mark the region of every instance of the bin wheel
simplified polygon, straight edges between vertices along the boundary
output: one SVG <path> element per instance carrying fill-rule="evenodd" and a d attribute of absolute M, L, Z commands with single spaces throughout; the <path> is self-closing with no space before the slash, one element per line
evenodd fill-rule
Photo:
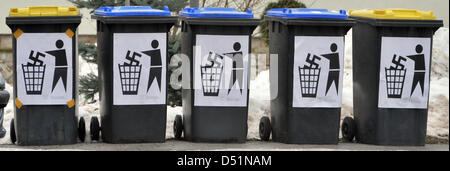
<path fill-rule="evenodd" d="M 5 128 L 4 128 L 1 122 L 2 122 L 4 114 L 4 109 L 2 108 L 0 108 L 0 139 L 5 137 L 5 136 L 7 132 Z"/>
<path fill-rule="evenodd" d="M 16 142 L 16 135 L 15 130 L 14 119 L 11 119 L 10 128 L 10 138 L 12 143 L 15 144 Z"/>
<path fill-rule="evenodd" d="M 352 142 L 355 136 L 356 132 L 356 125 L 354 119 L 350 117 L 345 117 L 343 121 L 341 129 L 342 135 L 344 139 L 350 142 Z"/>
<path fill-rule="evenodd" d="M 176 115 L 175 118 L 173 128 L 174 133 L 174 137 L 177 139 L 181 139 L 182 134 L 183 130 L 183 126 L 182 117 L 181 115 Z"/>
<path fill-rule="evenodd" d="M 265 116 L 260 119 L 259 128 L 259 133 L 261 140 L 266 141 L 268 141 L 270 137 L 271 131 L 271 126 L 269 117 Z"/>
<path fill-rule="evenodd" d="M 3 136 L 5 136 L 7 132 L 5 128 L 1 127 L 0 128 L 0 139 L 3 138 L 5 137 Z"/>
<path fill-rule="evenodd" d="M 81 142 L 84 142 L 85 141 L 86 133 L 85 121 L 84 117 L 80 117 L 78 125 L 78 136 Z"/>
<path fill-rule="evenodd" d="M 90 126 L 90 130 L 91 140 L 99 141 L 100 139 L 100 130 L 101 130 L 98 118 L 95 116 L 94 115 L 91 119 Z"/>

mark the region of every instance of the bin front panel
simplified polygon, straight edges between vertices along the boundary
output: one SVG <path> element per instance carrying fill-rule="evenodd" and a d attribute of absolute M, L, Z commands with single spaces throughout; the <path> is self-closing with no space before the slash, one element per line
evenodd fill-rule
<path fill-rule="evenodd" d="M 249 70 L 249 35 L 215 35 L 197 34 L 194 49 L 194 74 L 193 78 L 194 84 L 194 106 L 210 106 L 247 107 L 247 101 Z"/>
<path fill-rule="evenodd" d="M 337 108 L 341 107 L 342 84 L 344 61 L 344 36 L 295 36 L 294 41 L 294 57 L 293 74 L 292 107 Z"/>
<path fill-rule="evenodd" d="M 423 38 L 415 37 L 383 37 L 381 39 L 381 52 L 380 59 L 379 82 L 378 107 L 381 108 L 407 108 L 426 109 L 428 105 L 429 83 L 430 58 L 431 54 L 431 38 L 427 37 Z"/>
<path fill-rule="evenodd" d="M 17 75 L 16 79 L 17 83 L 17 99 L 24 105 L 67 105 L 73 101 L 73 95 L 74 77 L 73 72 L 74 66 L 72 52 L 72 37 L 74 36 L 74 32 L 70 31 L 70 34 L 64 33 L 23 33 L 19 36 L 16 36 L 17 41 L 16 50 L 16 69 Z M 15 31 L 19 32 L 20 30 Z"/>
<path fill-rule="evenodd" d="M 160 105 L 166 103 L 166 60 L 167 52 L 166 41 L 167 33 L 113 33 L 113 105 Z"/>

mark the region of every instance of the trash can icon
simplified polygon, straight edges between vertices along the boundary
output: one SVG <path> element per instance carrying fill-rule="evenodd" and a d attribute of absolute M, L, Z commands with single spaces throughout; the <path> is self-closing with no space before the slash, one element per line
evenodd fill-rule
<path fill-rule="evenodd" d="M 133 65 L 119 64 L 118 67 L 119 67 L 119 71 L 121 83 L 121 86 L 123 94 L 130 95 L 136 95 L 138 91 L 139 84 L 142 65 Z"/>
<path fill-rule="evenodd" d="M 14 77 L 14 117 L 11 121 L 11 128 L 10 132 L 11 142 L 20 145 L 57 145 L 74 144 L 79 141 L 84 142 L 86 133 L 84 117 L 78 117 L 78 72 L 77 68 L 78 60 L 77 44 L 78 34 L 77 29 L 81 21 L 80 10 L 76 7 L 46 6 L 32 6 L 23 8 L 11 8 L 5 22 L 12 31 Z"/>
<path fill-rule="evenodd" d="M 223 66 L 201 66 L 201 79 L 203 92 L 205 96 L 218 96 L 220 88 L 221 78 L 222 73 L 223 69 Z"/>
<path fill-rule="evenodd" d="M 428 101 L 430 86 L 429 82 L 430 78 L 433 34 L 443 25 L 443 20 L 437 20 L 432 11 L 421 11 L 413 9 L 366 9 L 364 10 L 350 10 L 350 17 L 357 22 L 352 30 L 353 53 L 352 57 L 353 75 L 353 117 L 345 117 L 341 126 L 341 132 L 344 139 L 351 142 L 355 138 L 357 142 L 368 144 L 401 146 L 406 145 L 421 146 L 425 145 L 428 111 Z"/>
<path fill-rule="evenodd" d="M 316 97 L 317 94 L 318 84 L 319 81 L 321 68 L 313 68 L 303 67 L 299 67 L 300 83 L 301 89 L 301 93 L 302 97 Z"/>
<path fill-rule="evenodd" d="M 27 64 L 27 65 L 22 64 L 22 67 L 26 92 L 28 94 L 42 94 L 42 90 L 45 73 L 45 69 L 46 65 L 41 66 L 37 65 L 31 65 Z"/>
<path fill-rule="evenodd" d="M 201 81 L 203 93 L 206 96 L 218 96 L 219 94 L 222 76 L 223 68 L 223 56 L 220 55 L 213 52 L 209 52 L 207 60 L 208 60 L 209 64 L 204 65 L 200 66 L 201 76 Z"/>
<path fill-rule="evenodd" d="M 387 96 L 390 98 L 401 98 L 403 90 L 404 80 L 406 73 L 406 69 L 386 68 L 385 69 L 386 80 Z"/>

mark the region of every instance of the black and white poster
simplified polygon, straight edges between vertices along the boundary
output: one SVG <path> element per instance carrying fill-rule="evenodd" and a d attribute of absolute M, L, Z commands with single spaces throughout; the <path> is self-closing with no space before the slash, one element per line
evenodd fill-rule
<path fill-rule="evenodd" d="M 426 109 L 428 104 L 429 86 L 430 54 L 431 56 L 431 38 L 417 38 L 395 37 L 382 37 L 379 85 L 379 100 L 378 107 L 383 108 L 415 108 Z"/>
<path fill-rule="evenodd" d="M 113 105 L 140 105 L 165 104 L 166 100 L 166 43 L 166 33 L 114 33 L 113 58 L 114 83 L 113 88 Z"/>
<path fill-rule="evenodd" d="M 344 37 L 342 36 L 327 37 L 319 36 L 295 36 L 295 43 L 293 75 L 293 107 L 321 107 L 326 108 L 337 107 L 341 107 L 342 84 L 344 61 Z"/>
<path fill-rule="evenodd" d="M 247 106 L 247 101 L 249 70 L 249 36 L 233 35 L 197 35 L 196 40 L 196 46 L 194 46 L 194 89 L 195 93 L 194 98 L 194 106 Z"/>
<path fill-rule="evenodd" d="M 23 33 L 17 37 L 17 48 L 16 52 L 17 60 L 16 66 L 17 76 L 17 98 L 25 105 L 57 105 L 59 104 L 64 105 L 73 99 L 73 69 L 72 44 L 72 38 L 73 34 L 59 33 Z"/>

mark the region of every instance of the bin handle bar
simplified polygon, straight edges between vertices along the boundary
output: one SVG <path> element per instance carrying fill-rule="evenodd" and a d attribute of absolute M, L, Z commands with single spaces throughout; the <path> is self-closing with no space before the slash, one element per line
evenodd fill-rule
<path fill-rule="evenodd" d="M 423 20 L 432 20 L 436 19 L 436 18 L 433 11 L 422 11 L 414 9 L 377 9 L 369 10 L 365 9 L 367 10 L 350 10 L 350 15 L 370 18 L 387 19 L 402 19 Z"/>
<path fill-rule="evenodd" d="M 79 11 L 77 7 L 72 6 L 72 7 L 51 6 L 30 6 L 32 7 L 20 8 L 11 8 L 10 11 L 10 16 L 13 17 L 17 17 L 36 16 L 74 16 L 79 15 Z"/>

